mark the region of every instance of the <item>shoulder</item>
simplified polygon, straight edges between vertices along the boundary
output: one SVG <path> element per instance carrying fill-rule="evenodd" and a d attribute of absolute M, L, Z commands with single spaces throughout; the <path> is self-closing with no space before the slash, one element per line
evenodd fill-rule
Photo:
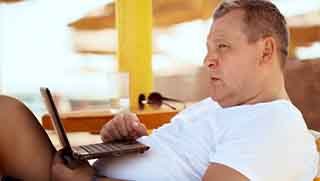
<path fill-rule="evenodd" d="M 218 110 L 216 116 L 216 121 L 213 122 L 216 143 L 223 143 L 227 144 L 236 143 L 240 143 L 239 147 L 243 146 L 247 148 L 249 147 L 253 150 L 258 151 L 257 149 L 264 150 L 268 150 L 275 146 L 279 149 L 287 149 L 292 142 L 290 141 L 296 140 L 296 144 L 293 145 L 303 144 L 307 142 L 310 144 L 312 143 L 312 135 L 311 137 L 302 115 L 299 110 L 294 107 L 289 101 L 281 101 L 251 105 L 239 106 L 226 109 Z"/>
<path fill-rule="evenodd" d="M 213 109 L 221 108 L 221 106 L 215 101 L 210 97 L 206 98 L 200 101 L 193 104 L 181 112 L 181 114 L 187 114 L 189 113 L 203 111 Z"/>
<path fill-rule="evenodd" d="M 265 103 L 260 103 L 252 105 L 244 105 L 221 109 L 217 111 L 217 127 L 221 126 L 221 128 L 225 127 L 229 129 L 234 128 L 240 128 L 239 125 L 245 126 L 245 128 L 250 128 L 255 129 L 260 128 L 267 128 L 275 126 L 284 126 L 284 124 L 293 125 L 292 123 L 296 122 L 296 123 L 301 125 L 305 125 L 303 117 L 301 113 L 290 101 L 284 100 L 279 100 Z"/>
<path fill-rule="evenodd" d="M 221 108 L 221 106 L 215 101 L 210 97 L 207 98 L 202 100 L 198 102 L 193 104 L 187 108 L 176 115 L 175 118 L 179 118 L 191 120 L 195 120 L 194 119 L 199 117 L 199 116 L 203 117 L 207 114 L 211 113 L 216 112 L 216 110 Z"/>
<path fill-rule="evenodd" d="M 246 105 L 220 110 L 217 112 L 216 132 L 218 132 L 215 150 L 211 156 L 211 161 L 224 164 L 239 171 L 250 178 L 271 178 L 268 180 L 284 180 L 279 178 L 290 178 L 290 174 L 299 171 L 304 172 L 299 174 L 306 177 L 310 176 L 308 170 L 314 171 L 315 157 L 315 143 L 306 126 L 300 111 L 288 101 L 282 100 L 272 102 L 253 105 Z M 283 170 L 283 173 L 277 173 L 277 170 Z"/>
<path fill-rule="evenodd" d="M 193 125 L 193 123 L 199 123 L 199 122 L 203 123 L 207 123 L 207 119 L 211 117 L 215 114 L 216 110 L 220 108 L 219 104 L 211 99 L 212 98 L 207 98 L 205 99 L 200 101 L 188 107 L 184 110 L 180 112 L 172 118 L 171 119 L 169 123 L 164 124 L 160 127 L 157 129 L 153 131 L 153 136 L 162 134 L 161 135 L 161 136 L 166 135 L 181 135 L 181 131 L 186 129 L 183 128 L 191 128 Z M 204 124 L 200 125 L 204 126 Z"/>

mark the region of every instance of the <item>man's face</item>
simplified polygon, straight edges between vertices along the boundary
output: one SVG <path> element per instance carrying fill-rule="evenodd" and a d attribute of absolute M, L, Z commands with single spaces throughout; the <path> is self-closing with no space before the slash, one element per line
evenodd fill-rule
<path fill-rule="evenodd" d="M 206 57 L 204 63 L 209 70 L 211 90 L 210 93 L 212 98 L 218 102 L 219 102 L 222 107 L 227 107 L 246 103 L 250 99 L 256 96 L 259 91 L 259 79 L 261 79 L 258 60 L 259 60 L 258 51 L 259 48 L 258 43 L 249 43 L 247 36 L 244 32 L 245 25 L 243 21 L 244 12 L 241 10 L 233 10 L 215 21 L 212 26 L 207 40 L 208 52 Z"/>

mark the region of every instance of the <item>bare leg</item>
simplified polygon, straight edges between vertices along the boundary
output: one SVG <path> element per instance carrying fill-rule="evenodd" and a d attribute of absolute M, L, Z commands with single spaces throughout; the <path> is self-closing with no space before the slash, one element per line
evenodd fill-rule
<path fill-rule="evenodd" d="M 49 139 L 49 138 L 41 126 L 36 118 L 29 109 L 16 99 L 5 96 L 0 96 L 0 172 L 5 175 L 9 175 L 26 180 L 37 180 L 41 181 L 50 180 L 51 164 L 53 157 L 56 151 Z"/>

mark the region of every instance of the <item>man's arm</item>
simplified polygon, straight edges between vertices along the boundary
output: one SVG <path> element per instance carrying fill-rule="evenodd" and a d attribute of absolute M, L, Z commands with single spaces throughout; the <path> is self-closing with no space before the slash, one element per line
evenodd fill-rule
<path fill-rule="evenodd" d="M 213 163 L 209 165 L 203 178 L 201 179 L 204 181 L 249 181 L 249 179 L 248 178 L 237 171 L 227 166 L 221 164 L 215 163 Z"/>

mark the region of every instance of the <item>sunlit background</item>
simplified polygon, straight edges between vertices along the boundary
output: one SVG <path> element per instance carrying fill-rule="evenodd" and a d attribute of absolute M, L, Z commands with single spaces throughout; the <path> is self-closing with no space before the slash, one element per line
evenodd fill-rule
<path fill-rule="evenodd" d="M 112 0 L 69 0 L 65 1 L 59 0 L 29 0 L 16 3 L 0 4 L 0 88 L 3 93 L 22 98 L 39 116 L 43 110 L 38 91 L 40 86 L 48 86 L 66 96 L 104 98 L 116 96 L 117 92 L 116 86 L 117 65 L 115 52 L 117 44 L 116 39 L 116 30 L 109 29 L 92 32 L 87 31 L 75 32 L 68 24 L 103 6 Z M 155 74 L 169 74 L 174 72 L 175 67 L 184 67 L 201 66 L 206 50 L 205 42 L 208 30 L 212 19 L 198 20 L 180 24 L 163 29 L 154 29 L 153 48 L 154 46 L 153 69 Z M 273 0 L 287 17 L 303 15 L 310 13 L 320 14 L 320 0 Z M 320 58 L 320 43 L 314 43 L 307 47 L 298 48 L 296 53 L 297 59 Z M 85 49 L 84 46 L 93 48 L 104 47 L 103 53 L 79 52 L 74 49 Z"/>

